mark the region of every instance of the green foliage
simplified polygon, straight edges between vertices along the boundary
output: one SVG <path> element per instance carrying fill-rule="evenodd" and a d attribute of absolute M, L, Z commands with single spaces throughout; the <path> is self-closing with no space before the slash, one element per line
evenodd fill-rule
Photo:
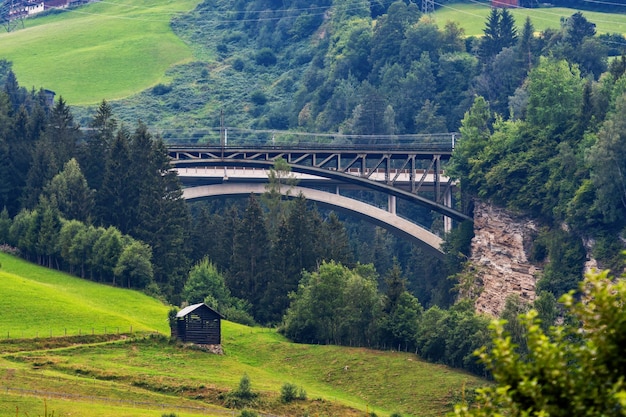
<path fill-rule="evenodd" d="M 227 394 L 225 402 L 227 407 L 238 408 L 243 408 L 254 404 L 259 394 L 253 391 L 252 391 L 250 379 L 246 373 L 244 373 L 240 380 L 238 388 L 234 390 Z"/>
<path fill-rule="evenodd" d="M 124 249 L 121 254 L 117 264 L 114 270 L 114 274 L 119 278 L 122 285 L 126 285 L 130 288 L 144 288 L 153 281 L 153 271 L 151 262 L 152 252 L 151 247 L 142 242 L 133 240 Z"/>
<path fill-rule="evenodd" d="M 548 251 L 548 255 L 550 262 L 545 266 L 542 278 L 538 282 L 537 287 L 539 291 L 550 291 L 557 297 L 577 287 L 580 278 L 583 274 L 583 268 L 586 254 L 580 238 L 576 235 L 559 230 L 555 230 L 550 233 L 547 244 Z"/>
<path fill-rule="evenodd" d="M 528 84 L 529 100 L 526 119 L 528 123 L 545 128 L 552 132 L 558 133 L 571 121 L 580 105 L 582 96 L 584 82 L 581 78 L 579 70 L 575 67 L 570 66 L 568 62 L 564 60 L 559 61 L 542 57 L 540 64 L 529 73 Z"/>
<path fill-rule="evenodd" d="M 210 296 L 218 303 L 212 307 L 219 310 L 220 306 L 230 304 L 230 292 L 225 284 L 224 279 L 215 266 L 206 256 L 205 258 L 194 266 L 191 270 L 184 286 L 182 295 L 183 299 L 192 304 L 203 302 L 207 296 Z"/>
<path fill-rule="evenodd" d="M 255 59 L 257 65 L 267 66 L 271 66 L 276 64 L 277 58 L 273 51 L 269 48 L 263 48 L 256 54 Z"/>
<path fill-rule="evenodd" d="M 626 389 L 623 376 L 626 371 L 626 361 L 622 355 L 623 345 L 626 339 L 626 315 L 623 304 L 626 293 L 626 276 L 613 280 L 605 271 L 588 275 L 579 287 L 580 297 L 574 297 L 573 291 L 562 297 L 561 301 L 575 320 L 544 330 L 541 326 L 534 309 L 519 317 L 527 333 L 528 358 L 521 358 L 511 338 L 504 329 L 502 321 L 493 322 L 493 347 L 489 349 L 483 348 L 480 352 L 481 359 L 492 372 L 496 385 L 479 390 L 476 407 L 457 405 L 454 415 L 463 416 L 519 415 L 530 416 L 548 415 L 553 416 L 586 415 L 622 416 Z"/>
<path fill-rule="evenodd" d="M 285 316 L 281 331 L 290 339 L 300 342 L 345 344 L 369 346 L 376 342 L 376 323 L 380 313 L 375 281 L 359 275 L 357 271 L 332 262 L 323 262 L 316 273 L 305 272 L 297 292 L 293 296 L 292 302 Z"/>
<path fill-rule="evenodd" d="M 623 115 L 626 111 L 626 95 L 622 94 L 616 98 L 614 113 L 608 116 L 598 133 L 597 141 L 588 154 L 588 161 L 590 165 L 591 180 L 595 188 L 595 198 L 594 205 L 602 214 L 604 222 L 608 224 L 622 225 L 626 223 L 626 189 L 624 185 L 626 181 L 626 146 L 623 139 L 626 129 Z"/>
<path fill-rule="evenodd" d="M 504 331 L 510 335 L 512 343 L 514 343 L 518 348 L 518 353 L 522 356 L 527 353 L 526 336 L 526 329 L 520 321 L 519 318 L 522 314 L 528 311 L 529 307 L 522 300 L 518 294 L 512 294 L 506 297 L 504 308 L 500 314 L 500 319 L 503 320 Z M 547 303 L 546 302 L 548 296 L 544 296 L 543 304 Z M 542 294 L 552 294 L 544 291 Z"/>
<path fill-rule="evenodd" d="M 61 214 L 64 218 L 69 220 L 74 219 L 84 222 L 88 221 L 92 215 L 94 203 L 94 191 L 90 189 L 84 176 L 76 159 L 71 158 L 64 166 L 62 171 L 53 178 L 43 191 L 51 201 L 55 201 Z"/>
<path fill-rule="evenodd" d="M 206 256 L 192 268 L 183 288 L 181 298 L 191 304 L 203 302 L 215 309 L 225 316 L 228 320 L 244 324 L 251 325 L 255 324 L 254 320 L 248 312 L 249 306 L 245 301 L 235 298 L 231 294 L 230 290 L 226 285 L 224 276 L 218 271 L 216 266 Z"/>
<path fill-rule="evenodd" d="M 300 389 L 297 385 L 290 383 L 284 383 L 281 388 L 281 393 L 280 397 L 282 402 L 287 403 L 292 402 L 296 400 L 306 400 L 306 392 L 300 386 Z"/>

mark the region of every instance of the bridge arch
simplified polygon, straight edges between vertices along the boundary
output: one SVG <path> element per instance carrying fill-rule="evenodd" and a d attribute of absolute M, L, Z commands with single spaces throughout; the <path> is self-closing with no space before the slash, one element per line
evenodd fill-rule
<path fill-rule="evenodd" d="M 295 197 L 301 193 L 304 197 L 321 205 L 351 214 L 388 230 L 397 236 L 412 241 L 433 255 L 439 258 L 444 257 L 441 249 L 442 239 L 431 232 L 411 222 L 384 210 L 356 200 L 336 194 L 309 188 L 296 186 L 290 188 L 290 197 Z M 264 184 L 234 183 L 223 182 L 219 184 L 205 185 L 186 188 L 183 191 L 183 197 L 189 201 L 199 199 L 232 196 L 244 197 L 253 194 L 263 194 L 266 190 Z"/>
<path fill-rule="evenodd" d="M 328 178 L 359 186 L 381 192 L 413 202 L 458 221 L 473 220 L 472 218 L 456 210 L 413 193 L 391 186 L 354 175 L 322 168 L 290 163 L 289 166 L 293 172 L 314 175 L 319 177 Z M 181 160 L 171 160 L 171 166 L 180 168 L 191 167 L 245 167 L 271 169 L 274 165 L 274 161 L 256 160 L 228 159 L 183 159 Z"/>

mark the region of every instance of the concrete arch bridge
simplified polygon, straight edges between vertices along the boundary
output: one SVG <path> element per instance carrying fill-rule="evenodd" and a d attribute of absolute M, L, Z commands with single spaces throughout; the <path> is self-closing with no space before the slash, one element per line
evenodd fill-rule
<path fill-rule="evenodd" d="M 457 222 L 472 219 L 468 216 L 452 208 L 452 197 L 455 183 L 445 176 L 443 167 L 452 154 L 452 141 L 447 145 L 429 143 L 406 146 L 388 146 L 383 147 L 368 145 L 301 145 L 277 146 L 273 145 L 233 146 L 172 146 L 168 149 L 172 166 L 176 169 L 184 187 L 184 198 L 190 200 L 265 193 L 269 170 L 273 168 L 276 160 L 281 158 L 289 164 L 291 177 L 297 178 L 297 186 L 292 188 L 285 186 L 280 188 L 294 197 L 301 193 L 308 199 L 321 205 L 352 214 L 382 227 L 403 238 L 408 239 L 428 250 L 433 255 L 442 257 L 441 237 L 426 228 L 397 214 L 397 199 L 405 200 L 442 215 L 446 232 Z M 387 206 L 382 208 L 345 196 L 347 190 L 370 190 L 387 195 Z"/>

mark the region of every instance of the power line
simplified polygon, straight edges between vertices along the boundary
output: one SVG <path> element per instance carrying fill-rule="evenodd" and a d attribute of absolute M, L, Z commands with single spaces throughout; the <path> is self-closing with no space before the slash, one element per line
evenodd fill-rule
<path fill-rule="evenodd" d="M 617 3 L 604 1 L 596 0 L 583 0 L 584 2 L 600 4 L 614 6 L 619 6 L 626 7 L 626 4 L 622 3 Z"/>
<path fill-rule="evenodd" d="M 210 22 L 223 24 L 226 23 L 244 23 L 270 21 L 275 21 L 287 18 L 294 19 L 299 17 L 298 12 L 305 12 L 313 10 L 320 11 L 309 15 L 316 16 L 322 16 L 335 6 L 319 6 L 303 8 L 285 9 L 279 9 L 249 10 L 244 11 L 236 10 L 218 10 L 211 12 L 214 14 L 239 14 L 288 13 L 294 13 L 291 15 L 251 18 L 237 19 L 224 19 L 220 18 L 207 20 Z M 127 20 L 134 20 L 156 22 L 168 22 L 171 20 L 162 20 L 132 17 L 123 15 L 115 15 L 100 13 L 87 12 L 79 10 L 54 7 L 54 9 L 81 14 L 111 18 L 117 18 Z M 141 6 L 102 0 L 97 2 L 98 3 L 142 9 L 153 9 L 153 7 L 147 6 Z M 362 7 L 363 2 L 356 0 L 343 9 L 348 11 L 357 10 Z M 192 11 L 183 11 L 170 9 L 171 13 L 178 14 L 187 13 Z M 369 0 L 368 3 L 370 7 L 376 2 L 373 0 Z M 394 0 L 388 0 L 387 3 L 391 3 Z M 167 14 L 164 12 L 158 14 Z"/>

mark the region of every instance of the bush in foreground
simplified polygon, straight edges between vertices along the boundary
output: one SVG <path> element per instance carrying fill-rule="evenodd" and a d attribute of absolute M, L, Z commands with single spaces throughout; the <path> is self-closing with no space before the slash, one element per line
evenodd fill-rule
<path fill-rule="evenodd" d="M 623 351 L 626 344 L 626 273 L 614 281 L 605 271 L 589 274 L 580 285 L 579 293 L 570 292 L 562 297 L 561 301 L 571 317 L 565 324 L 551 327 L 546 331 L 542 328 L 537 311 L 531 310 L 519 317 L 526 330 L 528 351 L 526 357 L 522 358 L 511 338 L 504 330 L 504 323 L 498 320 L 491 326 L 494 334 L 493 347 L 489 352 L 483 348 L 479 353 L 481 360 L 492 373 L 497 385 L 480 389 L 475 406 L 457 405 L 452 416 L 549 416 L 553 417 L 580 416 L 624 416 L 626 405 L 626 356 Z"/>

